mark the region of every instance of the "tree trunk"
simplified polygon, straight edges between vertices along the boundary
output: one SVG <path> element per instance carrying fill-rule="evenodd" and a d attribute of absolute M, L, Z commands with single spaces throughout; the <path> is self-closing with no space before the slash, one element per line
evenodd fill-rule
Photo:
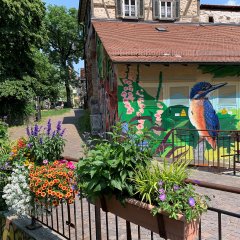
<path fill-rule="evenodd" d="M 70 108 L 72 107 L 71 94 L 70 86 L 69 82 L 70 78 L 70 75 L 68 67 L 65 62 L 65 61 L 62 62 L 63 74 L 64 76 L 63 77 L 65 84 L 66 93 L 67 101 L 67 107 L 71 107 Z"/>
<path fill-rule="evenodd" d="M 66 79 L 65 82 L 66 93 L 67 101 L 67 107 L 70 107 L 71 109 L 72 105 L 71 96 L 71 92 L 68 79 Z"/>

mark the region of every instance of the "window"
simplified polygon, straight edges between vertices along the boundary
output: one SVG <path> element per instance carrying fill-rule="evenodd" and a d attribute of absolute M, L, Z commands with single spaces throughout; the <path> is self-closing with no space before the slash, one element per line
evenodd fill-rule
<path fill-rule="evenodd" d="M 181 105 L 188 106 L 189 106 L 189 87 L 185 86 L 181 86 L 179 87 L 170 87 L 169 90 L 169 106 Z"/>
<path fill-rule="evenodd" d="M 116 17 L 125 18 L 144 18 L 144 0 L 116 0 Z"/>
<path fill-rule="evenodd" d="M 124 10 L 123 12 L 125 17 L 137 17 L 137 9 L 136 9 L 137 7 L 136 0 L 124 0 Z"/>
<path fill-rule="evenodd" d="M 175 19 L 179 17 L 179 0 L 153 0 L 153 19 L 160 19 L 162 20 L 167 19 L 165 20 L 171 19 Z"/>

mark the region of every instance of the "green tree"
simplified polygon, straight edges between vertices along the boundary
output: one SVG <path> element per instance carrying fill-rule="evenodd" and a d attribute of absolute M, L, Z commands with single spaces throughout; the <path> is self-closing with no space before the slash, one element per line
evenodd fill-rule
<path fill-rule="evenodd" d="M 45 19 L 45 24 L 47 31 L 48 39 L 45 46 L 44 50 L 49 54 L 50 61 L 58 65 L 60 69 L 61 75 L 61 79 L 65 84 L 67 100 L 68 106 L 71 107 L 71 96 L 70 83 L 72 78 L 74 74 L 73 67 L 73 62 L 78 63 L 79 59 L 82 55 L 82 51 L 83 41 L 81 31 L 79 25 L 77 21 L 77 9 L 73 8 L 68 9 L 62 6 L 49 6 L 47 12 Z"/>
<path fill-rule="evenodd" d="M 44 3 L 40 0 L 1 0 L 0 3 L 0 107 L 0 116 L 7 115 L 9 124 L 22 124 L 24 119 L 33 111 L 32 104 L 32 100 L 35 94 L 34 89 L 37 80 L 36 78 L 35 70 L 34 49 L 39 49 L 42 45 L 44 37 L 44 30 L 43 19 L 45 15 L 45 8 Z"/>
<path fill-rule="evenodd" d="M 35 50 L 34 55 L 34 60 L 35 64 L 34 75 L 35 78 L 32 86 L 36 95 L 41 97 L 41 99 L 45 99 L 48 98 L 56 100 L 58 98 L 59 94 L 59 79 L 60 79 L 58 67 L 51 63 L 50 62 L 48 56 L 41 51 L 37 50 Z"/>
<path fill-rule="evenodd" d="M 2 81 L 7 77 L 14 77 L 20 80 L 25 73 L 33 75 L 33 69 L 34 63 L 32 53 L 32 46 L 40 48 L 43 41 L 43 20 L 45 13 L 45 8 L 44 3 L 40 0 L 1 0 L 0 3 L 0 76 Z"/>

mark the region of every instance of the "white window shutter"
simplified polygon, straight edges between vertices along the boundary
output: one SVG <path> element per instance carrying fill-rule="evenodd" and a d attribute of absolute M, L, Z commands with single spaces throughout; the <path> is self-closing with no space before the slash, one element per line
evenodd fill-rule
<path fill-rule="evenodd" d="M 160 11 L 159 6 L 159 0 L 153 0 L 152 3 L 153 15 L 153 19 L 159 19 L 160 17 L 159 9 Z"/>
<path fill-rule="evenodd" d="M 122 4 L 123 6 L 122 0 L 115 0 L 116 2 L 116 17 L 122 17 L 123 15 L 123 9 Z"/>
<path fill-rule="evenodd" d="M 143 18 L 144 19 L 145 10 L 144 1 L 145 0 L 138 0 L 137 2 L 138 14 L 138 18 Z"/>

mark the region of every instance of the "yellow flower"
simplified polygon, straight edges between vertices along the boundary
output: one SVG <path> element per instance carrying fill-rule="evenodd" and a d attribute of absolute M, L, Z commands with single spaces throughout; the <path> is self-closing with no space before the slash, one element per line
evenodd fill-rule
<path fill-rule="evenodd" d="M 29 166 L 30 164 L 30 163 L 27 159 L 24 163 L 24 166 Z"/>

